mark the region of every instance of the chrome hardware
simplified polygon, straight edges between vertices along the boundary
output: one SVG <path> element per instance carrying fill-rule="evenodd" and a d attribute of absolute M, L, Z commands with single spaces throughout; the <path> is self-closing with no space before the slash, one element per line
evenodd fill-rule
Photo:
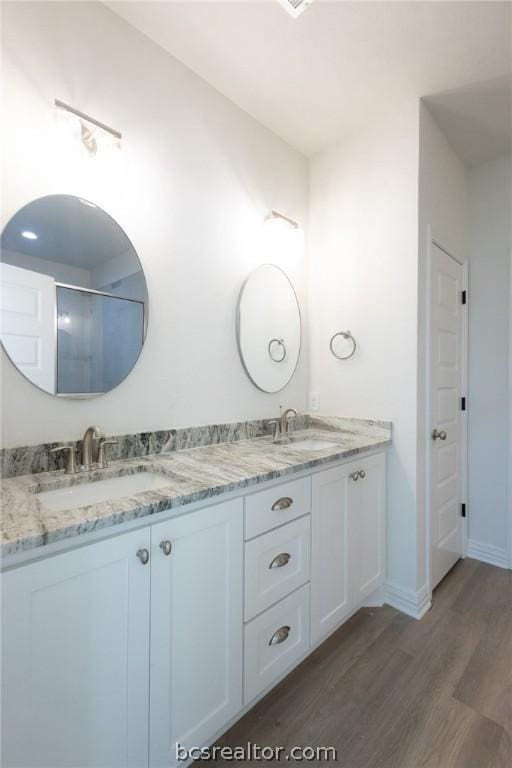
<path fill-rule="evenodd" d="M 290 423 L 294 420 L 297 415 L 297 411 L 293 408 L 287 408 L 284 412 L 278 419 L 272 419 L 267 422 L 268 427 L 273 427 L 273 438 L 276 439 L 280 435 L 288 435 Z"/>
<path fill-rule="evenodd" d="M 144 548 L 137 550 L 136 555 L 137 557 L 143 565 L 145 565 L 149 562 L 150 556 L 148 549 Z"/>
<path fill-rule="evenodd" d="M 350 473 L 349 477 L 354 481 L 357 481 L 359 478 L 359 471 L 355 471 L 357 472 Z"/>
<path fill-rule="evenodd" d="M 291 554 L 287 553 L 281 553 L 275 557 L 270 563 L 268 567 L 271 569 L 276 568 L 280 568 L 288 564 L 291 558 Z"/>
<path fill-rule="evenodd" d="M 359 473 L 358 472 L 360 478 L 363 479 L 365 478 L 366 474 L 364 470 L 360 470 Z"/>
<path fill-rule="evenodd" d="M 279 363 L 284 361 L 287 355 L 286 345 L 283 338 L 274 338 L 269 341 L 268 347 L 268 352 L 270 357 L 272 361 Z M 277 356 L 273 349 L 273 344 L 278 345 L 276 351 L 278 351 Z"/>
<path fill-rule="evenodd" d="M 279 644 L 283 642 L 288 638 L 290 631 L 291 627 L 286 625 L 278 629 L 272 636 L 269 641 L 269 646 Z"/>
<path fill-rule="evenodd" d="M 272 427 L 272 435 L 275 440 L 278 436 L 280 432 L 280 421 L 277 419 L 272 419 L 267 422 L 267 427 Z"/>
<path fill-rule="evenodd" d="M 96 426 L 91 426 L 87 428 L 82 441 L 82 459 L 81 463 L 84 470 L 90 471 L 97 466 L 97 454 L 98 448 L 94 448 L 96 441 L 106 437 L 100 427 Z"/>
<path fill-rule="evenodd" d="M 330 350 L 333 355 L 338 359 L 343 360 L 347 360 L 351 358 L 355 355 L 357 348 L 357 344 L 355 339 L 349 330 L 345 331 L 340 331 L 336 333 L 331 337 L 330 342 Z M 334 349 L 334 345 L 335 339 L 340 336 L 347 340 L 351 340 L 352 344 L 352 348 L 351 352 L 347 355 L 343 356 L 337 354 Z"/>
<path fill-rule="evenodd" d="M 293 499 L 290 497 L 283 497 L 274 502 L 271 508 L 272 511 L 281 511 L 289 508 L 293 503 Z"/>
<path fill-rule="evenodd" d="M 293 408 L 289 408 L 281 415 L 280 420 L 281 430 L 281 434 L 289 434 L 289 429 L 290 421 L 293 421 L 297 415 L 297 411 Z"/>
<path fill-rule="evenodd" d="M 431 436 L 433 440 L 440 439 L 443 441 L 447 439 L 447 432 L 443 430 L 440 431 L 436 428 L 432 431 Z"/>
<path fill-rule="evenodd" d="M 63 451 L 68 451 L 65 467 L 65 473 L 68 474 L 75 473 L 77 472 L 75 452 L 75 448 L 73 446 L 65 445 L 60 445 L 49 450 L 49 453 L 55 453 Z"/>
<path fill-rule="evenodd" d="M 105 446 L 112 445 L 117 445 L 118 441 L 114 439 L 101 439 L 99 443 L 98 450 L 98 463 L 101 468 L 108 468 L 108 462 L 106 456 Z"/>
<path fill-rule="evenodd" d="M 172 542 L 169 540 L 164 540 L 160 542 L 159 546 L 165 556 L 169 556 L 171 554 L 172 548 Z"/>

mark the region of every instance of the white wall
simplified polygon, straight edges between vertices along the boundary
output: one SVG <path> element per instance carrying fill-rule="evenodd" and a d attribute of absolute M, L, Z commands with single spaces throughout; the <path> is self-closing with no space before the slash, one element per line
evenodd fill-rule
<path fill-rule="evenodd" d="M 148 336 L 141 358 L 131 375 L 113 392 L 89 401 L 62 401 L 38 391 L 15 370 L 2 352 L 3 445 L 12 446 L 79 437 L 89 423 L 99 423 L 109 434 L 264 417 L 278 413 L 278 404 L 306 408 L 308 365 L 304 352 L 293 382 L 281 393 L 270 396 L 255 389 L 244 373 L 238 357 L 235 335 L 235 311 L 238 291 L 247 273 L 269 257 L 259 246 L 263 219 L 272 207 L 305 224 L 307 205 L 307 161 L 140 33 L 98 3 L 3 3 L 3 130 L 2 227 L 19 208 L 33 198 L 54 193 L 77 194 L 104 207 L 128 233 L 140 255 L 148 285 L 150 304 Z M 83 158 L 59 131 L 52 106 L 56 97 L 118 128 L 123 134 L 123 148 L 116 158 Z M 280 253 L 277 260 L 295 284 L 305 311 L 305 259 Z"/>
<path fill-rule="evenodd" d="M 473 168 L 469 174 L 469 373 L 469 535 L 471 544 L 486 545 L 502 550 L 506 549 L 507 531 L 507 479 L 508 475 L 510 399 L 509 382 L 510 277 L 512 200 L 511 195 L 511 158 L 506 156 Z"/>
<path fill-rule="evenodd" d="M 427 372 L 427 299 L 429 238 L 432 234 L 451 254 L 462 259 L 467 258 L 467 170 L 450 145 L 425 105 L 421 101 L 420 107 L 419 160 L 419 209 L 418 322 L 418 439 L 417 451 L 419 472 L 418 470 L 418 567 L 419 579 L 427 580 L 429 555 L 427 551 L 428 511 L 426 504 L 426 497 L 428 478 L 426 472 L 431 425 L 427 423 L 426 412 L 428 391 Z"/>
<path fill-rule="evenodd" d="M 389 453 L 388 490 L 388 579 L 413 592 L 418 590 L 416 512 L 416 406 L 418 197 L 418 102 L 412 99 L 341 144 L 318 155 L 311 163 L 309 260 L 310 266 L 311 390 L 319 393 L 321 414 L 361 417 L 390 418 L 393 422 L 393 446 Z M 333 333 L 342 329 L 350 329 L 358 342 L 359 350 L 355 358 L 347 362 L 336 360 L 329 352 L 329 341 Z"/>

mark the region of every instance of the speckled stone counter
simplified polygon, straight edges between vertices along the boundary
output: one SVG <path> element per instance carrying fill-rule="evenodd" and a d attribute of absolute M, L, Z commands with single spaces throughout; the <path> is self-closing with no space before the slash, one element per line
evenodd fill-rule
<path fill-rule="evenodd" d="M 2 481 L 1 515 L 1 556 L 8 556 L 138 519 L 156 515 L 160 512 L 207 499 L 232 491 L 249 489 L 257 484 L 282 477 L 387 446 L 391 441 L 391 426 L 389 422 L 336 418 L 309 419 L 309 429 L 296 432 L 291 442 L 274 442 L 270 436 L 156 454 L 112 462 L 108 469 L 66 476 L 62 470 L 13 477 Z M 160 473 L 169 481 L 163 488 L 105 502 L 57 512 L 45 507 L 38 498 L 39 492 L 145 471 Z M 312 437 L 328 441 L 332 446 L 317 450 L 294 449 L 294 440 Z"/>

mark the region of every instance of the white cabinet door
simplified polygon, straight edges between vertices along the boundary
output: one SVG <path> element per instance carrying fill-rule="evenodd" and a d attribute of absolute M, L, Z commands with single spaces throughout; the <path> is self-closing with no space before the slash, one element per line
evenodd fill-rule
<path fill-rule="evenodd" d="M 350 464 L 350 473 L 357 476 L 357 480 L 349 478 L 348 504 L 349 508 L 349 563 L 351 596 L 354 607 L 360 604 L 385 581 L 385 453 L 380 453 L 374 456 Z"/>
<path fill-rule="evenodd" d="M 144 529 L 84 547 L 6 572 L 2 577 L 2 767 L 7 768 L 140 768 L 147 765 L 148 755 L 149 620 L 150 566 L 142 564 L 135 554 L 141 548 L 149 549 L 149 529 Z"/>
<path fill-rule="evenodd" d="M 316 644 L 340 625 L 351 609 L 349 582 L 347 549 L 348 537 L 348 482 L 349 466 L 345 465 L 321 472 L 313 476 L 312 503 L 311 595 L 311 633 L 312 645 Z"/>
<path fill-rule="evenodd" d="M 205 745 L 242 707 L 243 500 L 233 500 L 155 525 L 152 529 L 150 711 L 150 763 L 151 767 L 176 765 L 176 745 L 186 748 Z"/>

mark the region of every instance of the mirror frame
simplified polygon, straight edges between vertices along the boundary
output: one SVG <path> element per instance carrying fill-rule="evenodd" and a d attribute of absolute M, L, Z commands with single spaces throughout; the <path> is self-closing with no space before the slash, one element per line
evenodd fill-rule
<path fill-rule="evenodd" d="M 303 328 L 301 308 L 295 288 L 291 280 L 285 271 L 280 267 L 270 262 L 266 262 L 261 264 L 252 270 L 243 282 L 239 292 L 236 310 L 236 335 L 238 352 L 244 370 L 248 378 L 257 389 L 267 394 L 275 394 L 282 391 L 292 380 L 297 370 L 299 363 L 302 350 L 302 336 Z M 245 288 L 252 276 L 260 269 L 265 266 L 274 268 L 280 271 L 288 282 L 290 286 L 296 301 L 299 321 L 299 345 L 295 365 L 288 379 L 283 386 L 275 390 L 268 390 L 261 386 L 256 382 L 246 366 L 241 345 L 241 304 Z"/>

